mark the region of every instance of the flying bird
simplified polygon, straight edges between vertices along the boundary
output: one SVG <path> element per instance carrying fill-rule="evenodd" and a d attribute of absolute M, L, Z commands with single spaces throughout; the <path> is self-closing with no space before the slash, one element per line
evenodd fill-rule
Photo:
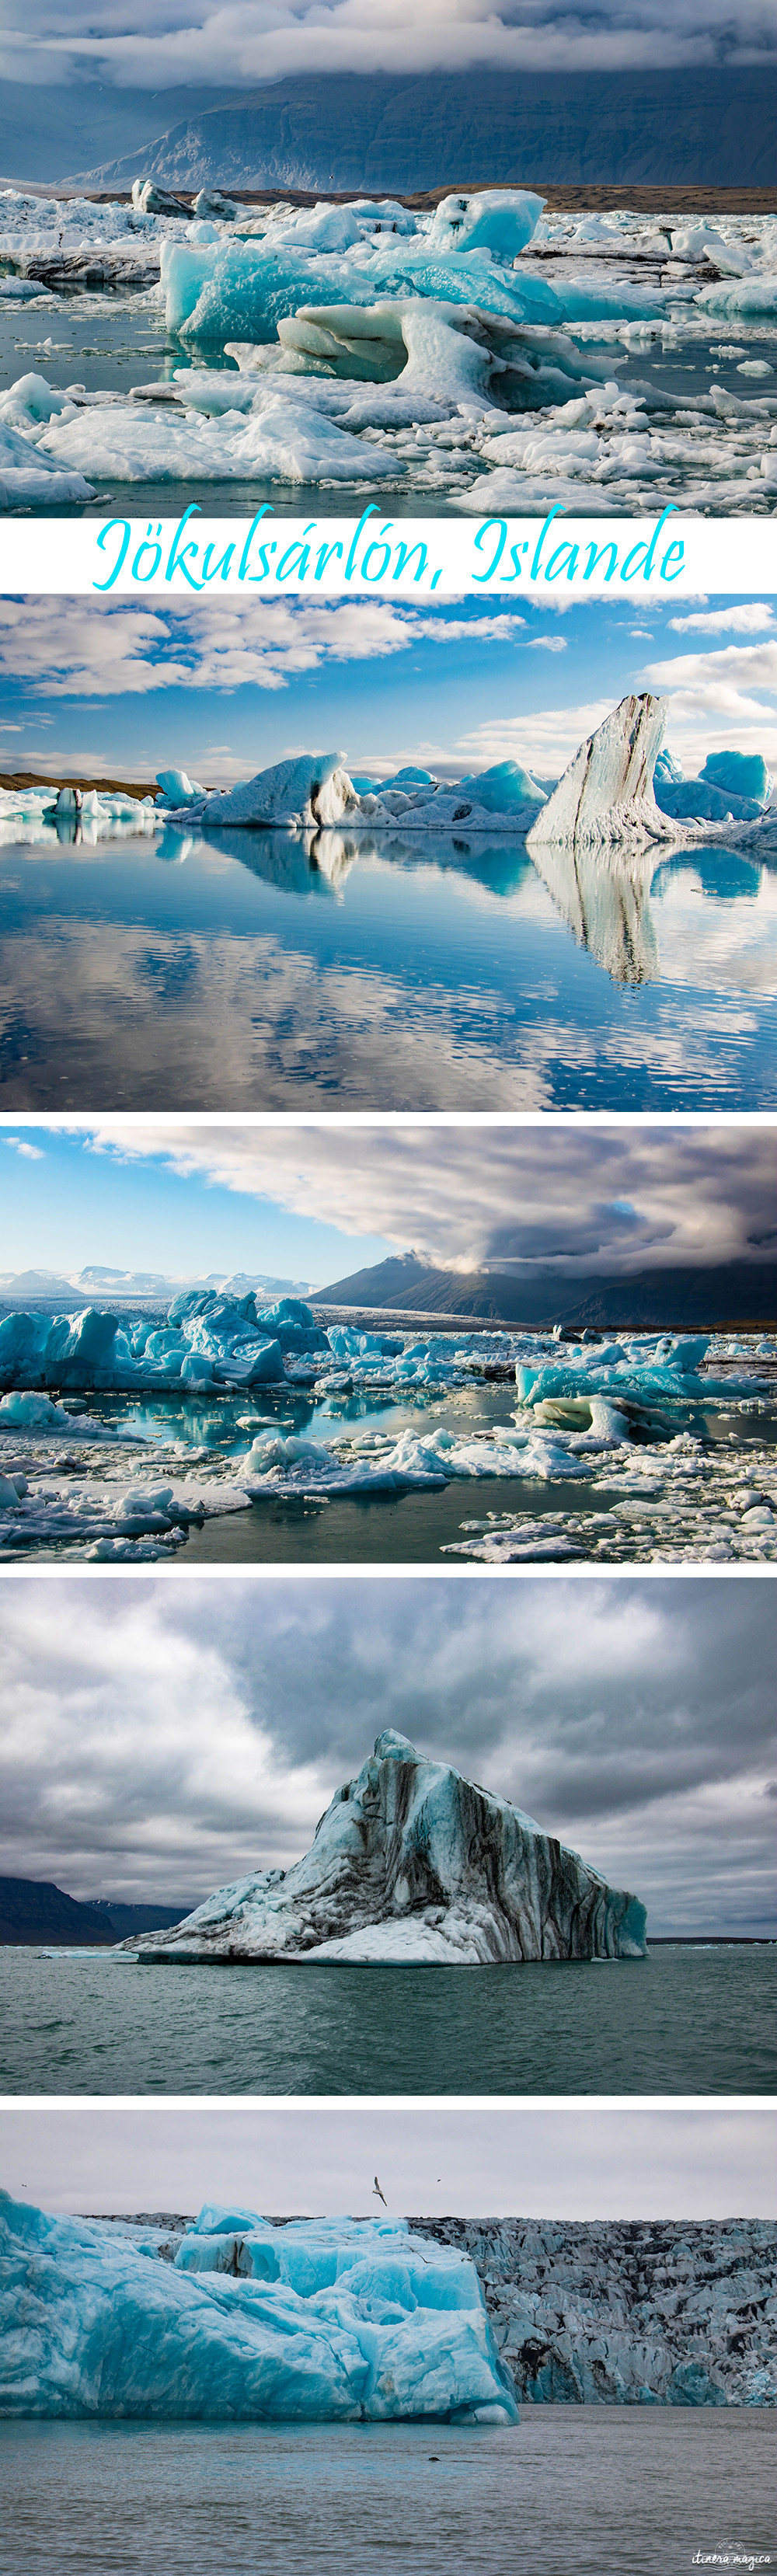
<path fill-rule="evenodd" d="M 376 2174 L 374 2181 L 373 2195 L 378 2197 L 386 2208 L 387 2204 L 381 2188 Z"/>

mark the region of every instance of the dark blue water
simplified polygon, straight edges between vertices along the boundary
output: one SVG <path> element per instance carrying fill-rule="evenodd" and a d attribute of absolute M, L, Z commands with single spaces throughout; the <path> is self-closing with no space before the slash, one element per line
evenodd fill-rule
<path fill-rule="evenodd" d="M 762 2411 L 525 2407 L 518 2428 L 407 2426 L 297 2428 L 21 2423 L 0 2428 L 5 2523 L 0 2559 L 3 2576 L 325 2576 L 464 2576 L 663 2576 L 686 2576 L 698 2551 L 773 2552 L 764 2563 L 777 2564 L 774 2503 L 775 2415 Z"/>
<path fill-rule="evenodd" d="M 415 844 L 351 845 L 332 881 L 288 836 L 234 832 L 220 846 L 172 839 L 97 845 L 7 846 L 0 852 L 3 922 L 0 1100 L 7 1111 L 180 1109 L 344 1107 L 395 1109 L 767 1109 L 777 1104 L 777 881 L 736 852 L 717 849 L 662 867 L 627 925 L 605 880 L 582 935 L 565 880 L 552 896 L 519 842 Z"/>
<path fill-rule="evenodd" d="M 417 2094 L 760 2093 L 777 2089 L 777 1947 L 683 1948 L 655 1948 L 646 1961 L 469 1968 L 314 1965 L 296 1967 L 137 1965 L 97 1953 L 47 1957 L 31 1950 L 4 1949 L 0 2091 L 7 2093 Z"/>

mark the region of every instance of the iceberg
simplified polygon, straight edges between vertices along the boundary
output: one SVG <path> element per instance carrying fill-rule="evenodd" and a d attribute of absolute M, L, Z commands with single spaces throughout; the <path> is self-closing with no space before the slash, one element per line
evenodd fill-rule
<path fill-rule="evenodd" d="M 156 784 L 158 791 L 157 801 L 168 807 L 179 809 L 202 801 L 207 792 L 196 782 L 191 781 L 184 769 L 172 768 L 157 772 Z"/>
<path fill-rule="evenodd" d="M 201 816 L 204 828 L 238 826 L 258 828 L 297 827 L 315 828 L 336 824 L 345 816 L 358 810 L 356 792 L 336 753 L 304 755 L 276 764 L 233 790 L 207 798 Z"/>
<path fill-rule="evenodd" d="M 327 1339 L 308 1306 L 286 1297 L 269 1309 L 258 1307 L 253 1292 L 238 1300 L 215 1291 L 183 1292 L 170 1306 L 166 1327 L 159 1328 L 144 1319 L 128 1330 L 111 1309 L 86 1308 L 62 1317 L 17 1310 L 0 1321 L 0 1384 L 9 1388 L 84 1387 L 125 1391 L 192 1383 L 234 1386 L 284 1381 L 284 1360 L 329 1353 Z"/>
<path fill-rule="evenodd" d="M 626 696 L 591 737 L 584 741 L 526 837 L 530 854 L 549 843 L 567 845 L 574 850 L 671 839 L 671 824 L 657 805 L 653 790 L 653 770 L 663 735 L 667 702 L 647 694 Z"/>
<path fill-rule="evenodd" d="M 742 800 L 753 800 L 759 809 L 763 809 L 768 803 L 773 792 L 774 781 L 762 755 L 741 753 L 735 750 L 724 750 L 707 756 L 700 775 L 702 779 L 709 780 L 724 792 L 733 793 Z"/>
<path fill-rule="evenodd" d="M 476 2270 L 469 2256 L 427 2240 L 398 2219 L 293 2221 L 276 2227 L 256 2213 L 208 2207 L 186 2233 L 171 2263 L 154 2229 L 124 2234 L 110 2223 L 50 2215 L 2 2195 L 0 2202 L 0 2322 L 3 2362 L 0 2409 L 6 2416 L 291 2423 L 420 2420 L 515 2423 L 518 2415 L 511 2379 L 499 2362 Z"/>
<path fill-rule="evenodd" d="M 451 1767 L 420 1756 L 408 1740 L 390 1728 L 381 1732 L 359 1774 L 338 1790 L 317 1828 L 311 1851 L 287 1871 L 258 1872 L 218 1891 L 169 1933 L 154 1933 L 119 1946 L 142 1960 L 196 1963 L 205 1960 L 255 1962 L 303 1960 L 470 1966 L 541 1960 L 634 1959 L 645 1955 L 646 1910 L 635 1896 L 609 1887 L 604 1879 L 517 1808 L 486 1793 Z"/>

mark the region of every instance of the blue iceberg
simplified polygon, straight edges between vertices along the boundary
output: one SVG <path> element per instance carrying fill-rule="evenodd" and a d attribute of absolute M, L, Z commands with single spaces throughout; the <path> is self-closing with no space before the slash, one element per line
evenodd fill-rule
<path fill-rule="evenodd" d="M 421 2419 L 514 2423 L 518 2412 L 511 2383 L 499 2361 L 472 2258 L 412 2233 L 401 2219 L 322 2219 L 273 2226 L 257 2213 L 207 2207 L 184 2237 L 171 2264 L 152 2229 L 135 2241 L 112 2224 L 52 2216 L 3 2196 L 0 2202 L 0 2410 L 8 2416 L 297 2422 Z"/>

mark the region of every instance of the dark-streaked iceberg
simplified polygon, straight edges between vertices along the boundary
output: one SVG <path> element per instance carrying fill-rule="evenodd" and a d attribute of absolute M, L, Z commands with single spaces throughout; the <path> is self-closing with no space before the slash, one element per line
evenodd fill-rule
<path fill-rule="evenodd" d="M 310 1851 L 287 1871 L 256 1872 L 218 1891 L 169 1933 L 155 1933 L 119 1946 L 146 1960 L 263 1962 L 303 1960 L 475 1966 L 523 1961 L 639 1958 L 645 1954 L 646 1910 L 635 1896 L 609 1887 L 603 1878 L 516 1807 L 487 1793 L 450 1766 L 422 1758 L 404 1736 L 387 1728 L 357 1776 L 338 1790 L 318 1826 Z"/>
<path fill-rule="evenodd" d="M 557 843 L 574 849 L 601 849 L 615 844 L 666 841 L 674 837 L 671 823 L 656 803 L 653 786 L 654 767 L 663 738 L 667 702 L 648 694 L 626 696 L 590 737 L 584 740 L 526 838 L 529 850 Z"/>
<path fill-rule="evenodd" d="M 8 2416 L 299 2422 L 419 2419 L 510 2424 L 518 2419 L 512 2382 L 498 2359 L 475 2266 L 469 2256 L 410 2233 L 403 2219 L 320 2219 L 273 2226 L 254 2212 L 206 2208 L 182 2240 L 172 2264 L 156 2230 L 124 2232 L 112 2224 L 50 2215 L 2 2196 L 0 2203 L 0 2411 Z"/>

